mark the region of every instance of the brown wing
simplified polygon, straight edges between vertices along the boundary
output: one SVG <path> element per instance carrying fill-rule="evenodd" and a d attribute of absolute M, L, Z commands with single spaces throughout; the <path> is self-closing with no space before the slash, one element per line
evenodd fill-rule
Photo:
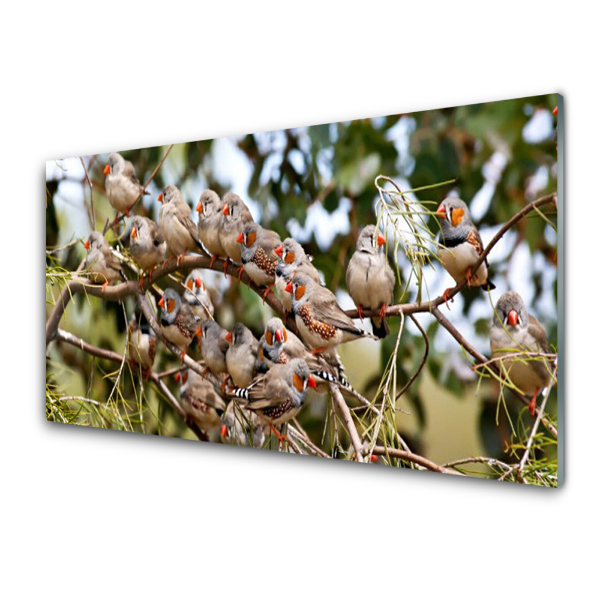
<path fill-rule="evenodd" d="M 467 236 L 467 242 L 474 246 L 476 250 L 478 255 L 482 254 L 484 250 L 483 243 L 480 235 L 476 227 L 471 227 Z"/>
<path fill-rule="evenodd" d="M 260 244 L 264 251 L 270 261 L 277 261 L 279 257 L 274 251 L 282 243 L 280 237 L 275 231 L 269 230 L 263 228 L 262 233 Z"/>
<path fill-rule="evenodd" d="M 550 353 L 551 351 L 545 330 L 539 321 L 533 316 L 529 314 L 529 322 L 528 331 L 530 335 L 534 338 L 540 349 L 544 353 Z"/>
<path fill-rule="evenodd" d="M 115 271 L 119 272 L 121 268 L 120 262 L 116 256 L 112 253 L 110 246 L 107 245 L 102 247 L 101 251 L 104 258 L 105 265 L 109 268 Z"/>
<path fill-rule="evenodd" d="M 192 221 L 191 216 L 191 209 L 185 202 L 181 201 L 178 205 L 176 214 L 179 221 L 187 230 L 198 246 L 202 249 L 202 245 L 198 233 L 196 224 Z"/>
<path fill-rule="evenodd" d="M 138 179 L 135 174 L 135 170 L 132 163 L 129 161 L 125 161 L 124 165 L 123 176 L 128 178 L 136 185 L 141 187 Z"/>
<path fill-rule="evenodd" d="M 274 365 L 261 382 L 249 390 L 249 401 L 248 408 L 255 410 L 259 410 L 280 405 L 289 400 L 291 395 L 289 387 L 284 378 L 280 376 L 281 371 L 287 368 L 287 365 Z"/>
<path fill-rule="evenodd" d="M 344 330 L 359 336 L 363 334 L 363 331 L 355 326 L 353 322 L 340 307 L 334 294 L 325 288 L 317 288 L 315 291 L 315 297 L 314 302 L 311 302 L 311 313 L 312 317 L 319 321 L 332 325 L 337 328 Z"/>
<path fill-rule="evenodd" d="M 161 245 L 165 240 L 164 236 L 160 228 L 156 222 L 151 219 L 147 219 L 147 223 L 149 228 L 151 239 L 157 243 L 154 245 Z"/>

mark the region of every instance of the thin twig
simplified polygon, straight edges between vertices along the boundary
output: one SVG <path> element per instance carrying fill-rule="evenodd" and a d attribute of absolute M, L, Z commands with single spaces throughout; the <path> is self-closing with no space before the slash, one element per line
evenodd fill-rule
<path fill-rule="evenodd" d="M 446 474 L 458 475 L 462 476 L 463 474 L 457 471 L 443 467 L 432 461 L 412 452 L 398 449 L 396 448 L 387 448 L 383 446 L 374 446 L 372 450 L 372 454 L 376 455 L 393 457 L 413 463 L 421 466 L 428 470 Z"/>
<path fill-rule="evenodd" d="M 91 209 L 90 213 L 91 221 L 91 230 L 95 232 L 96 226 L 96 222 L 94 209 L 93 194 L 93 185 L 89 176 L 88 171 L 82 156 L 80 160 L 84 169 L 87 180 L 90 187 L 90 199 Z"/>

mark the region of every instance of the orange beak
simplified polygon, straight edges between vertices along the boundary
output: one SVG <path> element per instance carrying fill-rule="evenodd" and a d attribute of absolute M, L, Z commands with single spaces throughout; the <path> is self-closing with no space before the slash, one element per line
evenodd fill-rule
<path fill-rule="evenodd" d="M 282 245 L 279 245 L 274 251 L 281 259 L 283 254 L 283 249 Z"/>
<path fill-rule="evenodd" d="M 201 203 L 198 203 L 197 208 L 196 206 L 196 211 L 200 213 L 203 213 L 203 207 Z"/>
<path fill-rule="evenodd" d="M 198 276 L 195 280 L 196 286 L 199 287 L 201 286 L 202 282 L 201 278 L 199 277 Z"/>
<path fill-rule="evenodd" d="M 110 168 L 108 163 L 107 163 L 104 168 L 103 173 L 106 175 L 110 173 Z"/>
<path fill-rule="evenodd" d="M 164 297 L 162 297 L 158 303 L 158 306 L 162 308 L 164 308 Z"/>
<path fill-rule="evenodd" d="M 516 311 L 512 310 L 508 313 L 508 318 L 509 322 L 512 326 L 516 326 L 518 322 L 518 315 Z"/>
<path fill-rule="evenodd" d="M 175 380 L 178 382 L 180 382 L 181 378 L 180 372 L 179 374 L 178 372 L 175 376 Z"/>
<path fill-rule="evenodd" d="M 162 203 L 163 201 L 163 195 L 161 192 L 158 197 L 158 201 Z"/>
<path fill-rule="evenodd" d="M 378 246 L 381 246 L 385 244 L 386 242 L 385 238 L 381 235 L 378 236 L 378 242 L 377 240 Z"/>
<path fill-rule="evenodd" d="M 223 424 L 221 427 L 221 437 L 227 437 L 227 429 L 226 425 Z"/>
<path fill-rule="evenodd" d="M 195 335 L 198 337 L 203 337 L 202 335 L 202 331 L 200 325 L 195 332 Z"/>
<path fill-rule="evenodd" d="M 88 250 L 89 250 L 90 246 L 89 242 L 89 238 L 84 244 L 85 249 Z"/>
<path fill-rule="evenodd" d="M 437 210 L 436 215 L 441 218 L 446 218 L 446 211 L 444 206 L 442 205 L 444 204 L 440 204 Z"/>
<path fill-rule="evenodd" d="M 278 342 L 280 342 L 283 340 L 283 336 L 280 330 L 276 330 L 275 336 Z"/>
<path fill-rule="evenodd" d="M 317 388 L 316 384 L 315 380 L 311 374 L 308 379 L 307 387 Z"/>
<path fill-rule="evenodd" d="M 131 232 L 131 236 L 132 238 L 136 238 L 137 236 L 137 231 L 135 227 L 136 226 L 133 226 Z"/>
<path fill-rule="evenodd" d="M 228 332 L 225 338 L 231 345 L 233 342 L 232 332 Z"/>
<path fill-rule="evenodd" d="M 556 116 L 557 116 L 558 109 L 559 108 L 555 107 L 552 112 L 553 115 Z"/>
<path fill-rule="evenodd" d="M 292 282 L 288 283 L 285 289 L 285 291 L 291 294 L 293 291 Z"/>
<path fill-rule="evenodd" d="M 222 212 L 225 215 L 230 215 L 229 208 L 228 204 L 224 204 Z"/>
<path fill-rule="evenodd" d="M 243 234 L 241 231 L 236 240 L 239 243 L 244 243 L 244 239 Z"/>

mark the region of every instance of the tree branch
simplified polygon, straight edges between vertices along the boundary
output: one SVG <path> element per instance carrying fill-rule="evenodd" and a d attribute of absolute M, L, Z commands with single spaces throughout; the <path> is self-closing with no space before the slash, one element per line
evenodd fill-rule
<path fill-rule="evenodd" d="M 372 454 L 376 455 L 392 457 L 407 461 L 421 466 L 428 470 L 446 474 L 464 476 L 463 474 L 457 471 L 443 467 L 432 461 L 412 452 L 393 448 L 388 448 L 381 446 L 374 446 L 372 450 Z"/>

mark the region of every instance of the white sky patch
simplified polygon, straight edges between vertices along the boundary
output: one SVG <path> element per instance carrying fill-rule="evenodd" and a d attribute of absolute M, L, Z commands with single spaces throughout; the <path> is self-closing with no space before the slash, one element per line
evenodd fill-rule
<path fill-rule="evenodd" d="M 399 155 L 396 166 L 399 173 L 409 176 L 415 168 L 415 161 L 410 152 L 410 136 L 416 128 L 416 123 L 415 119 L 411 117 L 403 116 L 397 123 L 386 132 L 386 139 L 392 141 Z"/>
<path fill-rule="evenodd" d="M 508 268 L 507 277 L 509 284 L 509 289 L 515 291 L 520 294 L 527 306 L 530 306 L 534 293 L 534 287 L 532 281 L 532 275 L 533 271 L 532 258 L 527 244 L 523 243 L 516 248 L 513 254 Z"/>
<path fill-rule="evenodd" d="M 333 171 L 332 166 L 333 155 L 334 155 L 333 147 L 329 147 L 324 149 L 319 150 L 316 156 L 316 165 L 322 180 L 322 185 L 327 185 L 331 180 Z"/>
<path fill-rule="evenodd" d="M 325 250 L 329 249 L 336 235 L 340 234 L 344 235 L 348 233 L 350 229 L 350 224 L 348 215 L 351 207 L 351 201 L 347 198 L 342 198 L 338 207 L 331 214 L 327 212 L 321 203 L 317 202 L 308 207 L 305 225 L 301 226 L 299 222 L 295 219 L 290 219 L 287 224 L 290 235 L 300 243 L 306 243 L 313 234 L 318 245 L 321 250 Z"/>
<path fill-rule="evenodd" d="M 543 165 L 536 170 L 535 174 L 526 180 L 526 185 L 525 196 L 528 201 L 534 200 L 539 194 L 543 190 L 547 187 L 549 179 L 549 169 L 547 166 Z"/>
<path fill-rule="evenodd" d="M 536 144 L 549 139 L 553 136 L 553 117 L 551 112 L 546 109 L 537 109 L 523 128 L 522 134 L 523 138 L 527 143 Z"/>
<path fill-rule="evenodd" d="M 288 154 L 288 159 L 292 166 L 298 174 L 303 175 L 306 173 L 306 168 L 303 153 L 296 149 L 292 149 Z"/>

